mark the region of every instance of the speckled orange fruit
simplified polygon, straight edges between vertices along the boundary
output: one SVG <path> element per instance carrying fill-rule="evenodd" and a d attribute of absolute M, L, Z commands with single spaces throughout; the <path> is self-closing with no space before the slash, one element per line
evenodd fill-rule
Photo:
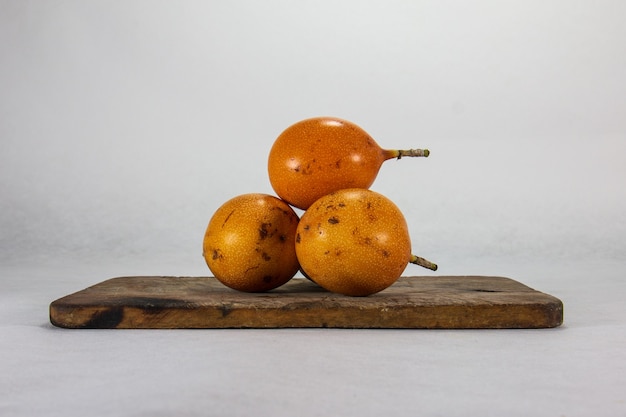
<path fill-rule="evenodd" d="M 374 191 L 363 189 L 344 189 L 322 197 L 312 204 L 302 216 L 297 229 L 296 238 L 296 253 L 302 270 L 313 281 L 329 291 L 351 296 L 365 296 L 379 292 L 393 284 L 401 275 L 408 263 L 418 259 L 429 263 L 429 269 L 436 269 L 435 265 L 411 254 L 411 242 L 405 218 L 397 206 L 386 197 Z"/>
<path fill-rule="evenodd" d="M 210 220 L 203 241 L 203 255 L 209 268 L 216 278 L 225 285 L 236 290 L 247 292 L 259 292 L 266 291 L 279 287 L 291 279 L 299 269 L 294 246 L 295 234 L 299 218 L 292 208 L 285 202 L 271 195 L 252 193 L 234 197 L 219 207 Z"/>
<path fill-rule="evenodd" d="M 336 117 L 318 117 L 304 120 L 294 124 L 283 131 L 275 141 L 270 151 L 268 162 L 268 172 L 271 185 L 278 196 L 293 206 L 306 210 L 315 200 L 334 191 L 349 188 L 369 188 L 375 180 L 384 161 L 405 156 L 428 156 L 430 151 L 421 149 L 405 150 L 383 150 L 370 135 L 354 123 Z"/>

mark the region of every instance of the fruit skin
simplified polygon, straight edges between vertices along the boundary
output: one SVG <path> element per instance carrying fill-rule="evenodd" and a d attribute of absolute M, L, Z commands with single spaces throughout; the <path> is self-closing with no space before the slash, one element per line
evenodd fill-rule
<path fill-rule="evenodd" d="M 336 117 L 317 117 L 300 121 L 284 130 L 275 141 L 270 151 L 268 161 L 268 172 L 271 185 L 278 196 L 293 206 L 305 210 L 317 199 L 334 191 L 349 188 L 369 188 L 374 181 L 384 160 L 399 156 L 396 151 L 382 149 L 370 135 L 354 123 Z"/>
<path fill-rule="evenodd" d="M 246 292 L 263 292 L 279 287 L 291 279 L 299 269 L 294 244 L 296 230 L 299 218 L 292 208 L 282 200 L 270 195 L 257 193 L 239 195 L 229 200 L 216 210 L 209 222 L 203 240 L 203 255 L 208 267 L 217 279 L 225 285 L 233 289 Z"/>
<path fill-rule="evenodd" d="M 345 189 L 334 192 L 315 201 L 301 217 L 296 234 L 296 253 L 302 269 L 315 283 L 330 291 L 351 296 L 365 296 L 379 292 L 393 284 L 400 276 L 411 259 L 411 242 L 405 218 L 397 206 L 386 197 L 374 191 L 363 189 Z"/>

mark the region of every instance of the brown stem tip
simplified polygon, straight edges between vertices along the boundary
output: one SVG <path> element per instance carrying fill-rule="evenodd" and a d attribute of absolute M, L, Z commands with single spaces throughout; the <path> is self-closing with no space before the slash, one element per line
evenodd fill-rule
<path fill-rule="evenodd" d="M 421 257 L 419 257 L 415 255 L 411 255 L 410 263 L 415 264 L 428 269 L 435 271 L 439 268 L 437 265 Z"/>
<path fill-rule="evenodd" d="M 427 149 L 410 149 L 406 150 L 398 150 L 397 159 L 401 159 L 403 157 L 428 157 L 430 153 L 431 152 Z"/>

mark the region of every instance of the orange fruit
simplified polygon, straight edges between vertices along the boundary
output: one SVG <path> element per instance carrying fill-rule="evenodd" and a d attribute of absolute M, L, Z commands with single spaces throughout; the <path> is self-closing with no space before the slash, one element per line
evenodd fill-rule
<path fill-rule="evenodd" d="M 365 296 L 379 292 L 390 286 L 400 277 L 406 266 L 410 262 L 435 270 L 438 266 L 411 254 L 411 242 L 406 221 L 400 210 L 390 199 L 374 191 L 363 189 L 345 189 L 334 192 L 319 199 L 312 204 L 301 217 L 296 234 L 296 253 L 303 273 L 316 283 L 329 291 L 351 296 Z"/>
<path fill-rule="evenodd" d="M 289 205 L 276 197 L 267 194 L 254 193 L 237 196 L 229 200 L 216 210 L 209 222 L 203 240 L 203 255 L 209 268 L 216 278 L 225 285 L 236 290 L 248 292 L 259 292 L 266 291 L 279 287 L 291 279 L 299 269 L 294 244 L 296 230 L 299 218 Z"/>
<path fill-rule="evenodd" d="M 382 149 L 371 136 L 360 127 L 349 121 L 333 117 L 317 117 L 300 121 L 289 127 L 280 134 L 273 144 L 268 157 L 268 172 L 271 185 L 278 196 L 293 206 L 305 210 L 317 199 L 334 191 L 347 188 L 369 188 L 377 176 L 381 166 L 386 160 L 408 156 L 428 156 L 430 151 L 421 149 L 405 150 L 392 150 Z"/>

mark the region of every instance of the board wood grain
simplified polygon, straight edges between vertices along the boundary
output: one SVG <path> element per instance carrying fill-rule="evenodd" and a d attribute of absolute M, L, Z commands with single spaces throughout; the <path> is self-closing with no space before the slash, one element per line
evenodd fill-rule
<path fill-rule="evenodd" d="M 134 276 L 112 278 L 54 301 L 50 305 L 50 322 L 57 327 L 82 329 L 165 328 L 409 328 L 417 329 L 526 328 L 550 328 L 560 326 L 563 321 L 563 304 L 559 299 L 531 288 L 510 278 L 483 276 L 430 276 L 402 277 L 393 285 L 382 292 L 365 297 L 349 297 L 328 292 L 306 279 L 295 278 L 280 288 L 264 293 L 243 293 L 228 288 L 212 277 Z"/>

